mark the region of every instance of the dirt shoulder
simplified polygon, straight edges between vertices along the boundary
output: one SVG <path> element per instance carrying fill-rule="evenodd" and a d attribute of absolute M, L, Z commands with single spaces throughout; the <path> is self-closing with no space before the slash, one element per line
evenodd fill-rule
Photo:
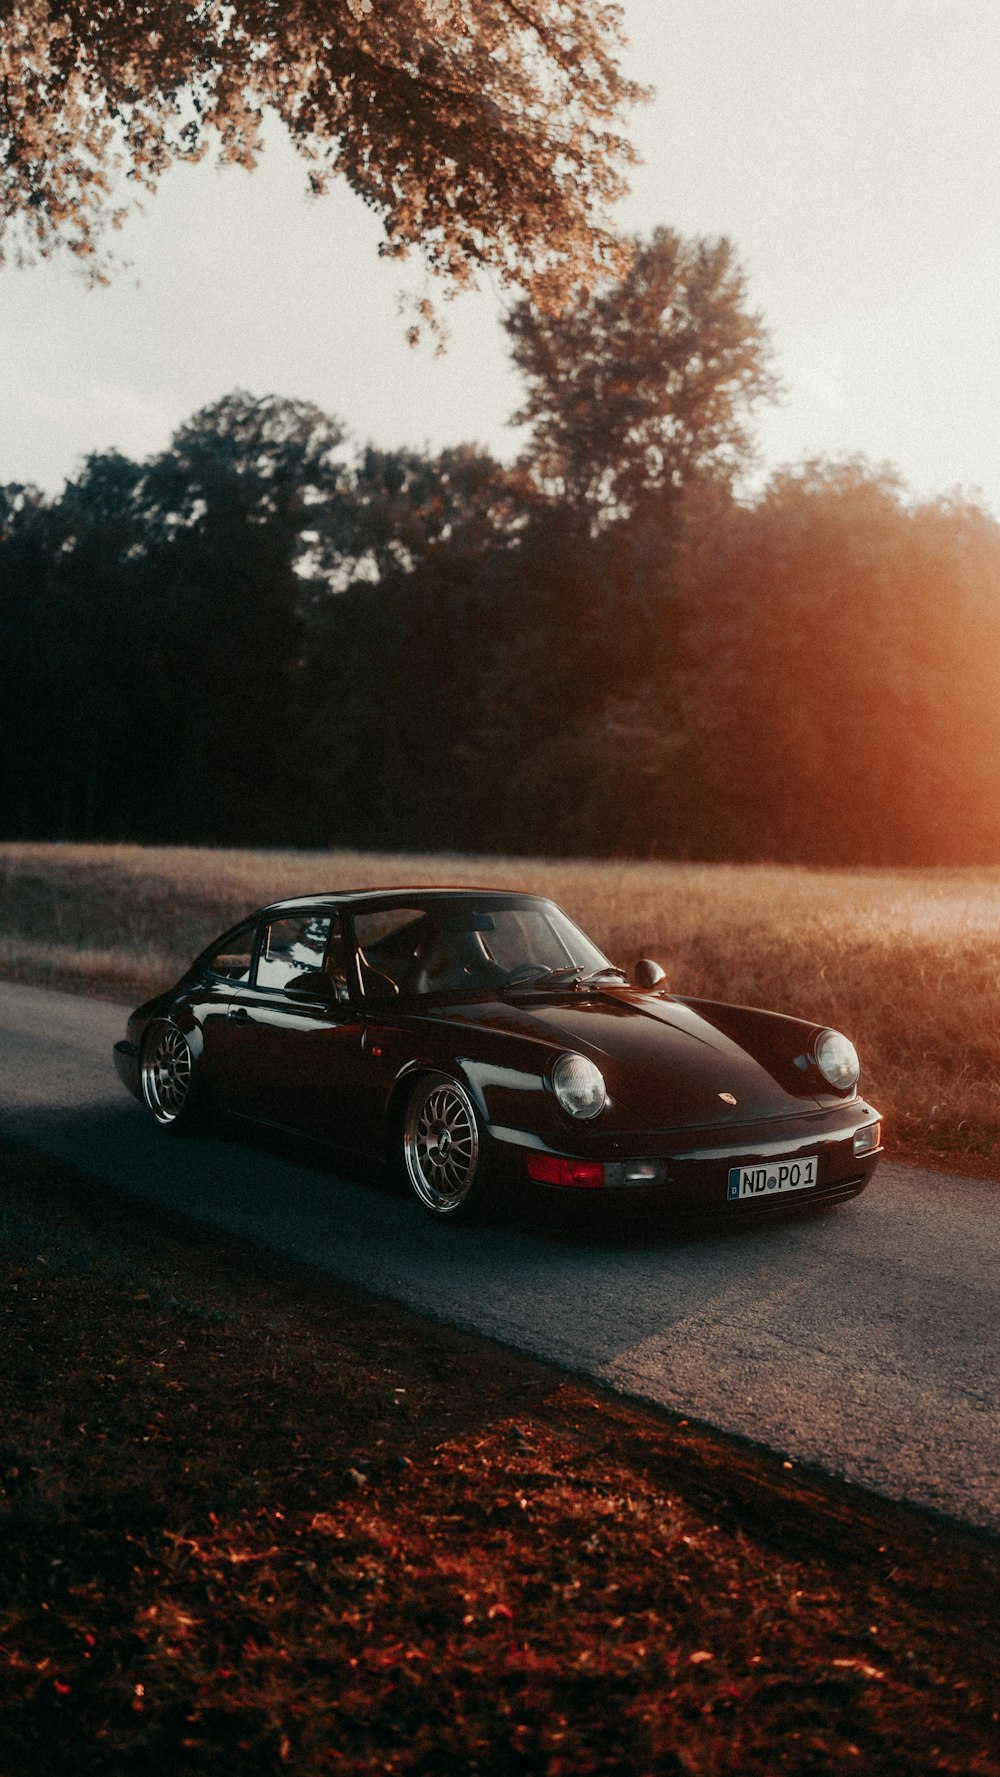
<path fill-rule="evenodd" d="M 5 1337 L 1 1383 L 0 1771 L 17 1773 L 253 1772 L 548 1773 L 1000 1772 L 1000 1691 L 993 1646 L 1000 1545 L 869 1496 L 460 1332 L 428 1322 L 215 1234 L 103 1191 L 43 1158 L 3 1150 L 0 1261 Z"/>

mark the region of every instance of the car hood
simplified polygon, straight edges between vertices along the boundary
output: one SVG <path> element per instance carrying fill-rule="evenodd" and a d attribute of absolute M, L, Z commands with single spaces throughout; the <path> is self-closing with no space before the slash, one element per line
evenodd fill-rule
<path fill-rule="evenodd" d="M 487 1004 L 453 1004 L 438 1013 L 451 1024 L 520 1035 L 559 1049 L 571 1049 L 592 1057 L 604 1075 L 614 1110 L 649 1127 L 743 1123 L 756 1118 L 792 1115 L 815 1108 L 821 1101 L 810 1093 L 794 1059 L 810 1027 L 792 1019 L 768 1017 L 767 1040 L 754 1044 L 754 1054 L 693 1008 L 664 996 L 624 991 L 603 991 L 586 995 L 524 995 Z M 736 1100 L 735 1106 L 722 1098 L 723 1092 Z"/>

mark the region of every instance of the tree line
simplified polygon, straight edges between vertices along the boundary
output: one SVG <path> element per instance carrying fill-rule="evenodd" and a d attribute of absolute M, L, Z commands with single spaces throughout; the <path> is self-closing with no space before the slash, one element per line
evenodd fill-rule
<path fill-rule="evenodd" d="M 19 484 L 0 489 L 1 833 L 9 838 L 385 847 L 915 865 L 1000 861 L 1000 525 L 977 504 L 952 497 L 916 503 L 891 472 L 858 462 L 805 464 L 778 472 L 752 499 L 738 489 L 753 452 L 752 410 L 777 391 L 767 336 L 728 241 L 685 240 L 665 228 L 632 247 L 627 270 L 576 290 L 557 316 L 521 298 L 506 323 L 524 386 L 528 446 L 512 467 L 471 446 L 430 454 L 354 445 L 337 421 L 306 402 L 235 391 L 192 417 L 160 456 L 139 464 L 113 451 L 92 455 L 56 498 Z"/>

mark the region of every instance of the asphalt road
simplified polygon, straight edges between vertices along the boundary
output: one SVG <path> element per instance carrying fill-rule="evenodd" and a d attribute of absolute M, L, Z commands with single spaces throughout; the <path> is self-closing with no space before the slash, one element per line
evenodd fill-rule
<path fill-rule="evenodd" d="M 883 1163 L 866 1195 L 824 1217 L 715 1232 L 591 1235 L 538 1223 L 482 1230 L 437 1226 L 410 1202 L 279 1149 L 219 1137 L 170 1142 L 122 1089 L 112 1068 L 111 1046 L 124 1032 L 124 1012 L 108 1002 L 0 982 L 0 1130 L 133 1194 L 211 1223 L 414 1309 L 505 1342 L 884 1494 L 1000 1532 L 1000 1449 L 998 1443 L 1000 1289 L 997 1261 L 1000 1185 Z"/>

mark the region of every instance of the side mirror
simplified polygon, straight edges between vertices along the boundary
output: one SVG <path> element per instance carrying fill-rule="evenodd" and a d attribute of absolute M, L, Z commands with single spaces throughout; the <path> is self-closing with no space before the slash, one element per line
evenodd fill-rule
<path fill-rule="evenodd" d="M 643 958 L 636 963 L 634 974 L 635 983 L 638 987 L 648 990 L 654 989 L 666 979 L 665 971 L 658 963 L 651 959 Z"/>
<path fill-rule="evenodd" d="M 335 985 L 325 971 L 318 969 L 308 969 L 295 976 L 285 985 L 284 992 L 288 999 L 314 1002 L 318 1000 L 329 1001 L 336 997 Z"/>

